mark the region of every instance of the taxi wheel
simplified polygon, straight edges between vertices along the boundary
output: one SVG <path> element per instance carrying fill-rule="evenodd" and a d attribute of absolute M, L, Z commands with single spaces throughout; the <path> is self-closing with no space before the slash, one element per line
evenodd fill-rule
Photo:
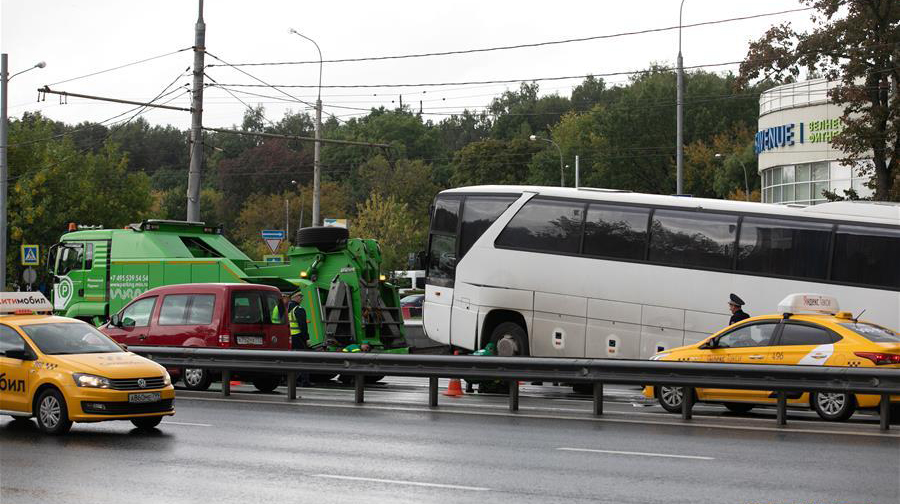
<path fill-rule="evenodd" d="M 209 371 L 205 369 L 195 368 L 184 368 L 182 371 L 182 379 L 185 386 L 188 390 L 200 391 L 204 391 L 208 389 L 212 380 Z"/>
<path fill-rule="evenodd" d="M 680 413 L 682 409 L 682 405 L 684 398 L 684 387 L 663 386 L 658 387 L 657 397 L 659 404 L 667 411 L 671 413 Z"/>
<path fill-rule="evenodd" d="M 747 413 L 751 411 L 755 406 L 751 404 L 741 403 L 722 403 L 730 412 L 737 413 Z"/>
<path fill-rule="evenodd" d="M 59 435 L 68 432 L 72 424 L 68 417 L 67 408 L 65 400 L 61 393 L 57 390 L 52 388 L 46 390 L 40 394 L 37 402 L 36 415 L 38 426 L 45 433 L 53 435 Z"/>
<path fill-rule="evenodd" d="M 840 393 L 811 393 L 810 398 L 813 408 L 820 417 L 827 421 L 845 421 L 850 418 L 857 408 L 855 395 Z"/>
<path fill-rule="evenodd" d="M 159 425 L 162 419 L 162 416 L 157 416 L 155 417 L 144 417 L 132 419 L 131 421 L 134 426 L 141 430 L 149 430 L 154 428 Z"/>

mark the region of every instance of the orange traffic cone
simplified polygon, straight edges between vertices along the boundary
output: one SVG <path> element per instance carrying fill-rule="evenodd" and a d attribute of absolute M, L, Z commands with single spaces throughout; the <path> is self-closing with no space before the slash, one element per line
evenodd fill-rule
<path fill-rule="evenodd" d="M 442 395 L 454 397 L 464 395 L 461 385 L 461 380 L 457 378 L 451 379 L 447 390 Z"/>

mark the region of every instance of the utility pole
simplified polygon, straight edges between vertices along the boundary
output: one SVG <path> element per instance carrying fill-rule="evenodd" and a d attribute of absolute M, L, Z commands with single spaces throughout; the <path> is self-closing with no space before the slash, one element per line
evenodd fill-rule
<path fill-rule="evenodd" d="M 7 243 L 8 228 L 7 223 L 8 170 L 7 161 L 8 132 L 7 109 L 7 101 L 8 61 L 8 55 L 4 52 L 0 57 L 0 234 L 3 234 L 0 238 L 0 292 L 6 291 Z"/>
<path fill-rule="evenodd" d="M 677 145 L 676 158 L 676 194 L 683 194 L 683 61 L 681 49 L 681 37 L 682 15 L 684 0 L 682 0 L 679 9 L 679 36 L 677 62 L 677 80 L 676 121 L 677 137 L 676 141 Z"/>
<path fill-rule="evenodd" d="M 0 57 L 0 292 L 6 291 L 6 282 L 8 218 L 7 208 L 8 204 L 8 169 L 7 160 L 8 138 L 7 98 L 8 92 L 8 82 L 12 77 L 36 68 L 43 68 L 47 65 L 42 61 L 28 68 L 10 76 L 8 72 L 8 56 L 5 52 Z"/>
<path fill-rule="evenodd" d="M 580 187 L 580 181 L 579 160 L 579 156 L 575 154 L 575 187 L 576 189 Z"/>
<path fill-rule="evenodd" d="M 192 114 L 190 162 L 188 182 L 187 203 L 187 221 L 200 221 L 200 194 L 201 172 L 203 163 L 202 126 L 204 56 L 205 56 L 205 24 L 203 18 L 203 0 L 199 0 L 199 9 L 198 18 L 195 28 L 192 103 Z"/>
<path fill-rule="evenodd" d="M 290 243 L 289 220 L 289 198 L 285 197 L 285 237 L 288 243 L 288 247 L 290 247 Z"/>
<path fill-rule="evenodd" d="M 315 144 L 314 145 L 314 169 L 313 192 L 312 226 L 320 226 L 320 210 L 321 158 L 322 128 L 321 124 L 322 108 L 321 98 L 319 97 L 316 102 Z"/>

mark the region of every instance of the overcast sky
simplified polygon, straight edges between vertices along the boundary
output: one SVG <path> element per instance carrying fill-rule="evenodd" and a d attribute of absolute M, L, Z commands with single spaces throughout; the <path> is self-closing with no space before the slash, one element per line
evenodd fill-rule
<path fill-rule="evenodd" d="M 326 60 L 480 48 L 610 34 L 678 25 L 679 0 L 581 1 L 473 1 L 435 2 L 409 1 L 375 2 L 271 0 L 205 0 L 208 52 L 230 63 L 318 60 L 314 44 L 288 33 L 290 27 L 317 41 Z M 47 66 L 18 76 L 9 82 L 9 116 L 39 110 L 48 117 L 70 123 L 104 120 L 133 108 L 126 105 L 70 98 L 67 104 L 60 104 L 58 96 L 48 95 L 45 102 L 37 103 L 37 88 L 49 83 L 56 90 L 142 101 L 151 100 L 174 81 L 173 89 L 191 82 L 188 70 L 194 58 L 190 50 L 100 75 L 59 83 L 65 80 L 193 46 L 198 0 L 2 0 L 2 52 L 8 53 L 10 74 L 46 60 Z M 674 65 L 679 32 L 670 31 L 551 46 L 471 54 L 386 61 L 324 64 L 323 85 L 461 82 L 610 73 L 644 69 L 652 62 Z M 398 95 L 418 109 L 420 99 L 429 118 L 439 121 L 443 114 L 486 107 L 492 97 L 519 84 L 479 85 L 419 88 L 322 89 L 326 112 L 345 118 L 364 113 L 347 107 L 397 106 Z M 809 25 L 809 11 L 686 29 L 682 32 L 685 67 L 741 60 L 749 43 L 776 22 L 791 21 L 801 28 Z M 685 0 L 684 25 L 799 8 L 798 1 L 760 0 L 745 2 L 713 0 Z M 239 123 L 246 107 L 222 89 L 206 88 L 203 122 L 207 126 L 228 126 Z M 243 67 L 269 84 L 316 85 L 319 65 Z M 270 88 L 232 88 L 279 98 L 262 98 L 234 93 L 249 104 L 265 104 L 267 117 L 275 122 L 289 109 L 302 110 L 306 105 L 281 101 L 291 99 Z M 189 112 L 152 110 L 143 115 L 150 123 L 190 127 Z M 258 83 L 231 67 L 208 67 L 207 74 L 221 84 Z M 557 92 L 565 97 L 581 79 L 539 82 L 542 94 Z M 159 102 L 171 100 L 170 105 L 189 107 L 189 96 L 178 91 Z M 284 89 L 300 100 L 314 101 L 316 89 Z M 606 78 L 610 83 L 627 81 L 626 75 Z M 713 68 L 722 71 L 737 68 L 733 65 Z M 207 55 L 206 64 L 220 63 Z"/>

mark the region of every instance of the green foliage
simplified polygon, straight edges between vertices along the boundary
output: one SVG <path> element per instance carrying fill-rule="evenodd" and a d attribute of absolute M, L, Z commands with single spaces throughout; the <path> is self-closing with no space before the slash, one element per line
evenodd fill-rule
<path fill-rule="evenodd" d="M 69 222 L 117 227 L 146 218 L 152 202 L 149 177 L 143 172 L 128 172 L 128 157 L 121 152 L 116 144 L 108 140 L 95 152 L 78 150 L 70 137 L 53 138 L 54 124 L 37 115 L 33 115 L 24 120 L 11 122 L 9 134 L 10 146 L 8 157 L 10 176 L 8 218 L 9 228 L 8 281 L 15 281 L 19 270 L 18 263 L 19 245 L 23 243 L 38 243 L 45 249 L 57 241 Z"/>
<path fill-rule="evenodd" d="M 394 196 L 384 197 L 375 192 L 368 200 L 358 206 L 356 219 L 350 225 L 351 236 L 363 238 L 372 238 L 379 242 L 382 252 L 383 261 L 382 265 L 383 271 L 389 271 L 406 269 L 408 262 L 408 254 L 424 249 L 424 242 L 426 234 L 425 226 L 413 216 L 406 204 L 401 202 Z"/>
<path fill-rule="evenodd" d="M 518 138 L 509 141 L 493 140 L 486 140 L 469 144 L 457 153 L 453 163 L 453 174 L 451 180 L 452 186 L 482 185 L 489 184 L 523 184 L 529 179 L 529 163 L 534 153 L 541 151 L 543 147 L 526 139 Z"/>

